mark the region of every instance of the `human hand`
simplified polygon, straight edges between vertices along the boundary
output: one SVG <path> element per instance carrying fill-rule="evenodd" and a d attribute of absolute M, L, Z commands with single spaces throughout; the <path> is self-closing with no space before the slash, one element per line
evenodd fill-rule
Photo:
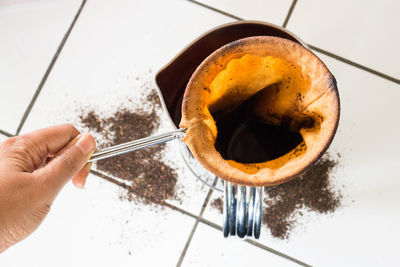
<path fill-rule="evenodd" d="M 83 187 L 90 170 L 91 164 L 86 164 L 96 146 L 94 138 L 89 134 L 80 134 L 78 130 L 68 123 L 39 130 L 19 136 L 10 138 L 0 143 L 0 253 L 12 245 L 22 240 L 32 233 L 41 223 L 49 211 L 53 201 L 64 185 L 72 178 L 73 184 L 79 188 Z"/>

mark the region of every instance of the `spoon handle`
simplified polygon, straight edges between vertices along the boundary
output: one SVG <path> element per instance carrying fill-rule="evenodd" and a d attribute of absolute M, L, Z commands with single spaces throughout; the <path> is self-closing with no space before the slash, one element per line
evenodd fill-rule
<path fill-rule="evenodd" d="M 167 142 L 176 139 L 182 139 L 185 135 L 184 133 L 185 129 L 178 129 L 173 131 L 154 136 L 147 137 L 140 139 L 124 143 L 109 147 L 105 148 L 95 152 L 87 162 L 91 162 L 112 157 L 116 156 L 137 150 L 147 147 Z"/>

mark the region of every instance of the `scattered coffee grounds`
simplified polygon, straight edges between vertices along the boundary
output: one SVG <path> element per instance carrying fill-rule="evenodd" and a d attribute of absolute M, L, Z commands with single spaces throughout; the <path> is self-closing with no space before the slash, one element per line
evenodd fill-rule
<path fill-rule="evenodd" d="M 334 169 L 337 165 L 338 161 L 331 158 L 329 154 L 326 154 L 306 172 L 295 179 L 289 182 L 273 187 L 265 187 L 265 193 L 263 216 L 263 224 L 268 227 L 273 237 L 281 239 L 288 239 L 291 231 L 299 218 L 293 215 L 301 215 L 304 208 L 309 211 L 320 213 L 325 213 L 334 212 L 340 206 L 342 197 L 340 193 L 333 190 L 330 183 L 331 175 Z M 222 198 L 218 198 L 211 202 L 211 207 L 217 209 L 222 215 L 223 202 Z"/>
<path fill-rule="evenodd" d="M 265 188 L 266 198 L 264 199 L 265 205 L 263 212 L 263 224 L 269 228 L 272 236 L 281 239 L 287 239 L 298 218 L 294 215 L 303 215 L 301 212 L 303 209 L 319 213 L 327 213 L 335 211 L 340 205 L 342 197 L 339 192 L 334 191 L 330 183 L 330 179 L 332 172 L 338 163 L 337 161 L 332 159 L 329 154 L 326 154 L 306 172 L 295 179 L 275 187 Z"/>
<path fill-rule="evenodd" d="M 80 119 L 83 124 L 91 131 L 101 132 L 102 131 L 100 118 L 99 117 L 94 111 L 90 111 L 89 113 L 84 116 L 82 115 L 80 115 Z"/>
<path fill-rule="evenodd" d="M 161 160 L 163 152 L 165 148 L 165 144 L 161 144 L 118 156 L 102 160 L 96 162 L 96 168 L 115 177 L 126 180 L 130 185 L 127 195 L 121 196 L 129 200 L 139 201 L 145 204 L 155 203 L 156 204 L 161 204 L 167 199 L 177 199 L 176 187 L 177 179 L 177 174 L 174 169 L 167 165 Z M 160 118 L 157 112 L 161 107 L 156 90 L 152 90 L 152 92 L 146 97 L 147 103 L 152 108 L 150 112 L 146 112 L 143 110 L 131 111 L 127 109 L 122 109 L 117 111 L 110 117 L 102 118 L 93 111 L 91 111 L 85 115 L 80 117 L 81 121 L 85 127 L 102 135 L 107 141 L 97 146 L 102 147 L 114 145 L 149 136 L 158 129 Z"/>
<path fill-rule="evenodd" d="M 211 207 L 215 208 L 216 209 L 222 214 L 223 212 L 223 201 L 221 197 L 214 199 L 211 203 Z"/>
<path fill-rule="evenodd" d="M 153 107 L 157 108 L 161 108 L 161 103 L 159 97 L 159 96 L 156 90 L 153 90 L 147 95 L 146 100 L 153 105 Z"/>

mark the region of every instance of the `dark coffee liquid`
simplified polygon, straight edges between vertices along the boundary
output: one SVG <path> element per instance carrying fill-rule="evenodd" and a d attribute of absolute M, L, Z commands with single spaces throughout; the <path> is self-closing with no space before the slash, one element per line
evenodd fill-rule
<path fill-rule="evenodd" d="M 289 152 L 303 141 L 302 136 L 297 132 L 290 131 L 287 127 L 270 125 L 261 122 L 254 114 L 252 110 L 255 95 L 251 98 L 243 103 L 229 114 L 224 116 L 220 114 L 213 114 L 217 127 L 218 132 L 215 147 L 224 159 L 228 160 L 232 160 L 243 163 L 257 163 L 264 162 L 275 159 Z"/>

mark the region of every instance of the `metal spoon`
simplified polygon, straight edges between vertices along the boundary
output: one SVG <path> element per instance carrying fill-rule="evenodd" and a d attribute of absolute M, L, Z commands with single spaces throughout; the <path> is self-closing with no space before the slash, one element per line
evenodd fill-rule
<path fill-rule="evenodd" d="M 88 161 L 91 162 L 112 157 L 116 156 L 137 150 L 147 147 L 177 139 L 180 140 L 184 137 L 185 133 L 184 132 L 186 129 L 181 128 L 173 131 L 158 135 L 144 138 L 124 143 L 102 149 L 94 153 Z"/>

